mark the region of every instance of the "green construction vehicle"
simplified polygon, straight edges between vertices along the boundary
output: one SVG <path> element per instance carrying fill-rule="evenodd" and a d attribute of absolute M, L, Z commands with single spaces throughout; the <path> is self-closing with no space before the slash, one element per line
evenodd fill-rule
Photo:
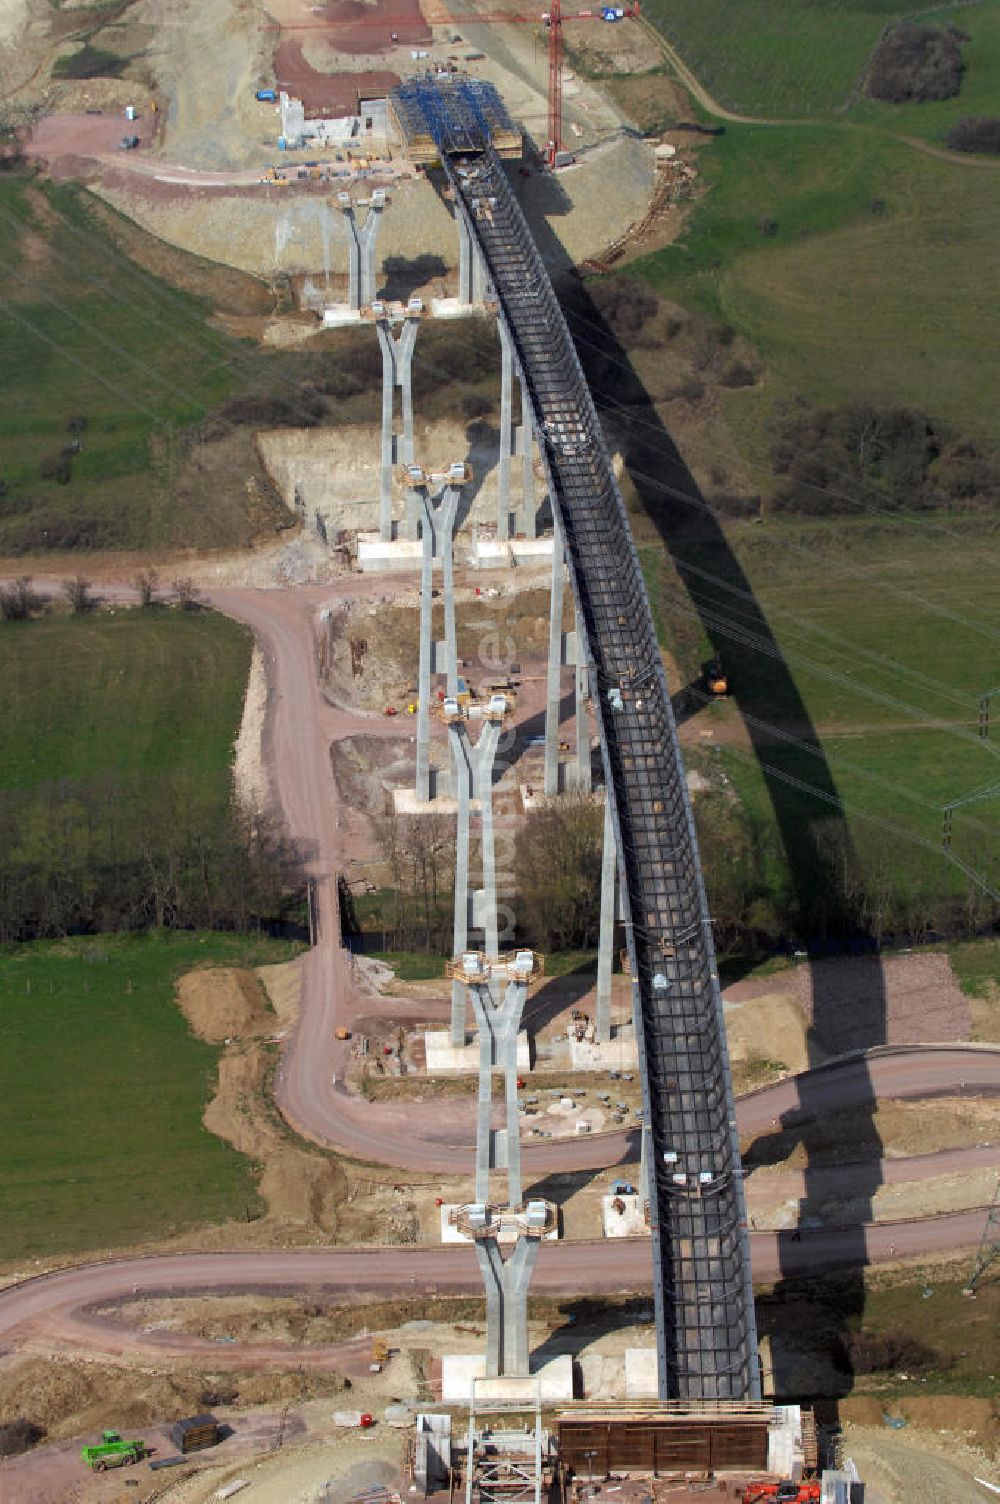
<path fill-rule="evenodd" d="M 100 1444 L 83 1447 L 81 1453 L 83 1461 L 94 1471 L 103 1471 L 113 1467 L 129 1466 L 142 1461 L 147 1455 L 147 1448 L 142 1440 L 124 1440 L 119 1432 L 114 1430 L 104 1430 Z"/>

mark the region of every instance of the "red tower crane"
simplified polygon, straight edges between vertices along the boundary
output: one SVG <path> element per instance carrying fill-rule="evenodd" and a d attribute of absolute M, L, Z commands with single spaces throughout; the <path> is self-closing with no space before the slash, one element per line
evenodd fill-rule
<path fill-rule="evenodd" d="M 562 122 L 563 118 L 563 24 L 568 21 L 592 20 L 612 23 L 640 16 L 640 0 L 631 0 L 626 4 L 603 4 L 594 9 L 562 12 L 561 0 L 550 0 L 550 9 L 539 13 L 490 12 L 481 13 L 450 14 L 450 25 L 543 24 L 548 30 L 548 135 L 545 154 L 550 166 L 554 166 L 563 148 Z M 271 24 L 264 29 L 286 31 L 315 30 L 334 30 L 339 23 L 331 20 L 288 25 Z M 347 22 L 352 28 L 358 25 L 379 25 L 384 29 L 388 23 L 379 17 Z"/>

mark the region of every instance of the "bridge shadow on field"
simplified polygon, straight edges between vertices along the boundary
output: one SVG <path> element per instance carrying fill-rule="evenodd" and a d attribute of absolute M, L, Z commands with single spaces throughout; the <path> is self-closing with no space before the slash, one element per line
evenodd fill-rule
<path fill-rule="evenodd" d="M 725 532 L 708 507 L 622 345 L 610 330 L 578 274 L 563 270 L 557 289 L 597 406 L 612 413 L 628 477 L 680 575 L 711 646 L 733 670 L 733 693 L 772 805 L 785 854 L 799 935 L 819 937 L 809 945 L 812 996 L 808 1035 L 809 1059 L 814 1065 L 841 1049 L 867 1049 L 886 1041 L 886 994 L 880 958 L 858 933 L 840 896 L 842 889 L 831 868 L 855 861 L 852 839 L 830 767 L 791 670 Z M 799 1228 L 778 1235 L 782 1279 L 768 1303 L 768 1335 L 774 1336 L 772 1381 L 776 1395 L 805 1400 L 810 1392 L 805 1350 L 796 1355 L 796 1335 L 800 1328 L 801 1271 L 808 1256 L 810 1232 L 806 1211 L 820 1200 L 814 1146 L 829 1106 L 808 1076 L 800 1084 L 798 1109 L 773 1126 L 788 1154 L 801 1144 L 807 1159 Z M 880 1180 L 880 1151 L 874 1117 L 876 1103 L 870 1080 L 867 1098 L 858 1109 L 858 1136 L 879 1146 L 856 1170 L 858 1222 L 848 1233 L 847 1270 L 836 1280 L 838 1294 L 831 1351 L 839 1350 L 840 1394 L 850 1389 L 846 1338 L 850 1327 L 860 1323 L 864 1309 L 865 1229 Z M 841 967 L 821 963 L 832 939 L 862 952 L 851 964 L 857 999 L 864 999 L 862 1025 L 855 1007 L 846 1038 Z M 765 702 L 749 700 L 747 687 L 759 676 L 739 673 L 739 652 L 764 653 L 770 669 Z M 545 221 L 532 213 L 532 229 L 549 268 L 566 267 L 565 255 Z M 759 725 L 760 719 L 794 728 L 798 745 L 789 752 Z M 815 793 L 807 797 L 788 780 L 804 762 Z M 727 630 L 735 616 L 742 641 L 753 638 L 754 649 L 740 648 Z M 685 565 L 697 565 L 698 575 L 686 572 Z"/>

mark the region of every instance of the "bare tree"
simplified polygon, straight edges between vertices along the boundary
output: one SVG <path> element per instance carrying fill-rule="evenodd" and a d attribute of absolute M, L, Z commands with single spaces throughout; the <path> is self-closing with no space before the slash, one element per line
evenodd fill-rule
<path fill-rule="evenodd" d="M 144 608 L 149 608 L 153 605 L 155 592 L 158 581 L 158 571 L 153 567 L 149 567 L 137 573 L 132 582 L 133 586 L 139 597 L 140 605 Z"/>
<path fill-rule="evenodd" d="M 5 621 L 27 620 L 41 605 L 41 599 L 31 590 L 31 576 L 19 576 L 11 585 L 0 591 L 0 613 Z"/>
<path fill-rule="evenodd" d="M 178 604 L 183 610 L 193 610 L 197 608 L 200 602 L 200 594 L 193 580 L 189 577 L 176 578 L 172 583 Z"/>
<path fill-rule="evenodd" d="M 62 585 L 62 591 L 73 613 L 79 615 L 85 614 L 94 604 L 91 594 L 91 582 L 78 575 L 71 579 L 65 580 Z"/>
<path fill-rule="evenodd" d="M 603 814 L 599 805 L 587 793 L 571 792 L 557 800 L 546 801 L 517 832 L 515 860 L 518 877 L 519 908 L 518 927 L 543 950 L 585 949 L 596 943 L 599 926 L 600 879 L 603 844 Z"/>

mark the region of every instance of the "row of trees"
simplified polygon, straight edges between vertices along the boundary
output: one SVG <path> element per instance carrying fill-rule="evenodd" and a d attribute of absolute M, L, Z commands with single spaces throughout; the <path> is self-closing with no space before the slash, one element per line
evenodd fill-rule
<path fill-rule="evenodd" d="M 497 834 L 498 903 L 513 914 L 518 941 L 545 951 L 585 949 L 597 945 L 603 814 L 590 797 L 569 795 L 536 811 L 520 826 L 512 842 Z M 449 815 L 401 816 L 391 813 L 374 822 L 380 853 L 388 871 L 389 887 L 364 906 L 363 928 L 383 934 L 387 948 L 446 955 L 452 947 L 455 865 L 455 819 Z M 474 841 L 469 863 L 474 883 L 480 870 L 481 852 Z"/>
<path fill-rule="evenodd" d="M 35 591 L 30 576 L 22 575 L 0 589 L 0 618 L 6 621 L 25 621 L 46 611 L 49 605 L 47 598 Z M 83 615 L 97 605 L 98 598 L 93 593 L 92 582 L 80 575 L 61 581 L 62 596 L 74 614 Z M 147 609 L 160 602 L 162 595 L 158 573 L 154 567 L 138 571 L 132 582 L 140 605 Z M 199 605 L 199 591 L 189 576 L 172 580 L 170 587 L 171 596 L 182 609 L 193 610 Z"/>
<path fill-rule="evenodd" d="M 89 783 L 53 783 L 41 788 L 0 792 L 0 943 L 75 933 L 154 927 L 250 929 L 284 923 L 299 916 L 304 880 L 295 853 L 278 831 L 250 819 L 233 808 L 209 803 L 200 790 L 168 778 L 159 781 L 153 796 L 140 778 L 113 773 Z"/>
<path fill-rule="evenodd" d="M 918 845 L 902 846 L 874 826 L 850 825 L 839 814 L 810 818 L 805 814 L 785 836 L 798 845 L 790 861 L 774 821 L 756 815 L 728 792 L 714 792 L 697 798 L 695 812 L 706 889 L 717 945 L 724 955 L 768 951 L 783 944 L 848 943 L 861 939 L 879 945 L 888 940 L 924 943 L 936 935 L 973 937 L 1000 917 L 1000 907 L 974 880 L 955 882 L 941 854 Z M 986 845 L 980 850 L 964 851 L 971 868 L 987 872 L 993 859 Z"/>
<path fill-rule="evenodd" d="M 800 875 L 808 868 L 812 880 L 793 885 L 787 854 L 773 820 L 757 816 L 728 790 L 700 794 L 694 807 L 708 901 L 718 948 L 722 954 L 765 953 L 786 944 L 904 939 L 919 943 L 937 935 L 975 935 L 997 918 L 1000 909 L 976 883 L 951 884 L 942 857 L 919 846 L 903 851 L 887 843 L 880 831 L 848 827 L 839 815 L 803 820 L 789 836 L 799 843 L 792 863 Z M 517 940 L 547 952 L 594 949 L 598 941 L 603 811 L 589 796 L 569 794 L 540 808 L 520 824 L 514 844 L 513 872 L 501 861 L 500 902 L 514 914 Z M 391 886 L 365 907 L 363 928 L 381 932 L 386 948 L 446 955 L 452 944 L 455 822 L 451 816 L 388 817 L 376 823 Z M 988 866 L 989 852 L 982 851 L 971 865 Z M 472 852 L 472 872 L 477 872 L 477 851 Z"/>

